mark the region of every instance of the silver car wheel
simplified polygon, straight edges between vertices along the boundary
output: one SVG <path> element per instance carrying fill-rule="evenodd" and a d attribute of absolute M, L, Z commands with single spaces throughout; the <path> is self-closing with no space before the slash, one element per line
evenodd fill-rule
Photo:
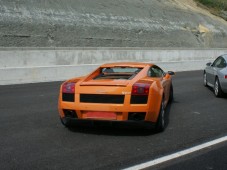
<path fill-rule="evenodd" d="M 219 92 L 219 86 L 217 78 L 215 81 L 214 90 L 216 96 L 218 96 Z"/>
<path fill-rule="evenodd" d="M 222 97 L 224 94 L 221 88 L 220 83 L 218 77 L 215 79 L 214 88 L 214 93 L 216 97 Z"/>
<path fill-rule="evenodd" d="M 204 75 L 204 86 L 207 86 L 207 77 L 205 72 Z"/>

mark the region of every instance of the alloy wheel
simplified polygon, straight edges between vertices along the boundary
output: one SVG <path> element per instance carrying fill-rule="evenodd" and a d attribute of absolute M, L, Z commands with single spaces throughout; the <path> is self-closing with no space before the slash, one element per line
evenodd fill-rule
<path fill-rule="evenodd" d="M 207 86 L 207 76 L 205 72 L 204 75 L 204 86 Z"/>
<path fill-rule="evenodd" d="M 219 87 L 218 80 L 215 81 L 214 89 L 215 95 L 218 96 L 219 92 Z"/>

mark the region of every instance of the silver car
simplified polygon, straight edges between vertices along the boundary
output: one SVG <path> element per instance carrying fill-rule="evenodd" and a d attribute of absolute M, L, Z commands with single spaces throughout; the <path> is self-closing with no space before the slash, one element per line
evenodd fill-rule
<path fill-rule="evenodd" d="M 204 71 L 203 77 L 204 83 L 205 86 L 209 86 L 213 88 L 214 89 L 214 93 L 216 97 L 220 97 L 223 96 L 224 93 L 227 93 L 227 54 L 225 54 L 220 56 L 212 63 L 208 63 L 206 64 L 207 66 Z"/>

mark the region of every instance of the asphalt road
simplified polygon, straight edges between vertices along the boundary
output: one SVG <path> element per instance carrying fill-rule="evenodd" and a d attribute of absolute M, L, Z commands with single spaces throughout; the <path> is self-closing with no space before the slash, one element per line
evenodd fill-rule
<path fill-rule="evenodd" d="M 202 71 L 176 73 L 173 79 L 174 91 L 174 102 L 168 108 L 168 125 L 166 130 L 162 133 L 156 134 L 151 131 L 147 131 L 140 129 L 127 129 L 108 127 L 78 127 L 70 130 L 62 126 L 59 120 L 57 107 L 58 93 L 61 82 L 42 83 L 32 84 L 0 86 L 0 168 L 3 169 L 62 169 L 120 169 L 151 160 L 227 135 L 227 97 L 221 98 L 216 98 L 211 90 L 203 86 L 202 81 Z M 156 166 L 149 169 L 227 169 L 227 143 L 222 143 L 191 155 Z"/>

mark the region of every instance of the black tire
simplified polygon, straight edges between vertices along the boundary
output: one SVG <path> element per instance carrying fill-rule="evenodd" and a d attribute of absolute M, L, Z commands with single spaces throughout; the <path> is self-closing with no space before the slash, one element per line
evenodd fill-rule
<path fill-rule="evenodd" d="M 207 76 L 205 71 L 204 70 L 203 79 L 203 83 L 206 88 L 207 86 Z"/>
<path fill-rule="evenodd" d="M 215 78 L 214 89 L 214 93 L 216 97 L 222 97 L 223 95 L 223 91 L 222 91 L 218 77 Z"/>
<path fill-rule="evenodd" d="M 163 97 L 160 108 L 159 116 L 156 124 L 155 131 L 158 132 L 163 132 L 165 129 L 166 124 L 165 115 L 164 101 L 164 97 Z"/>
<path fill-rule="evenodd" d="M 61 118 L 60 116 L 60 120 L 63 125 L 68 128 L 71 127 L 70 122 L 71 121 L 69 121 L 65 118 Z"/>
<path fill-rule="evenodd" d="M 173 102 L 174 98 L 173 93 L 173 87 L 171 83 L 170 90 L 169 103 Z"/>

